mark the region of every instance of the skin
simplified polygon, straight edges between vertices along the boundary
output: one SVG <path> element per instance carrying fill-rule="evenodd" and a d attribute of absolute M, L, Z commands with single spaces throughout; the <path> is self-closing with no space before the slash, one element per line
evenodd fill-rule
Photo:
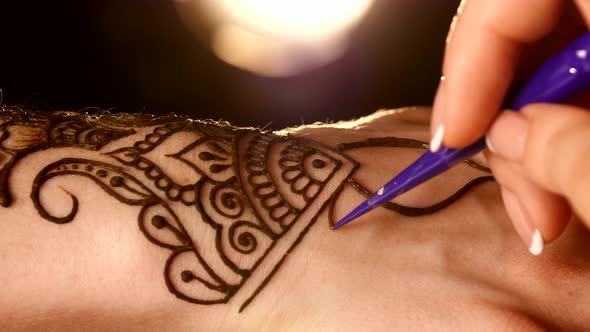
<path fill-rule="evenodd" d="M 289 331 L 428 330 L 533 331 L 556 330 L 581 331 L 590 328 L 587 280 L 590 275 L 590 261 L 572 253 L 590 250 L 590 233 L 575 219 L 561 238 L 550 245 L 542 257 L 531 257 L 515 234 L 501 203 L 499 187 L 493 181 L 480 185 L 452 205 L 434 214 L 412 218 L 383 209 L 377 209 L 337 231 L 330 230 L 327 212 L 321 213 L 317 222 L 251 305 L 238 315 L 239 303 L 204 306 L 183 301 L 171 295 L 162 282 L 162 262 L 169 252 L 148 242 L 137 227 L 137 207 L 121 204 L 87 180 L 64 179 L 45 189 L 46 207 L 56 214 L 70 209 L 71 203 L 64 190 L 80 198 L 80 210 L 74 221 L 64 226 L 49 222 L 40 217 L 29 198 L 33 179 L 45 165 L 75 153 L 89 158 L 97 153 L 67 147 L 33 153 L 15 166 L 10 180 L 14 201 L 10 208 L 0 209 L 0 220 L 3 227 L 0 237 L 0 282 L 3 286 L 0 309 L 4 329 L 11 331 L 55 330 L 66 331 L 98 331 L 111 330 L 134 331 Z M 424 140 L 429 136 L 427 109 L 409 109 L 404 112 L 384 111 L 356 121 L 327 125 L 313 125 L 282 131 L 330 146 L 389 135 Z M 367 148 L 346 153 L 361 164 L 355 176 L 373 190 L 421 154 L 423 150 L 388 148 Z M 426 206 L 442 199 L 482 172 L 466 165 L 461 165 L 395 201 L 410 206 Z M 334 205 L 334 216 L 339 219 L 364 199 L 348 185 Z M 119 139 L 110 149 L 132 144 L 150 131 L 138 130 L 137 134 Z"/>
<path fill-rule="evenodd" d="M 431 129 L 433 135 L 440 126 L 444 126 L 443 145 L 455 148 L 465 147 L 486 133 L 492 150 L 488 155 L 491 167 L 502 188 L 503 198 L 516 229 L 527 246 L 531 245 L 534 232 L 538 230 L 545 242 L 551 242 L 562 234 L 573 213 L 590 227 L 590 207 L 587 203 L 590 192 L 587 169 L 590 165 L 587 156 L 590 127 L 590 114 L 587 110 L 588 96 L 582 95 L 573 100 L 571 105 L 529 105 L 518 114 L 498 114 L 510 84 L 518 85 L 541 63 L 574 38 L 587 31 L 590 17 L 590 3 L 586 1 L 538 0 L 512 1 L 506 0 L 492 1 L 472 0 L 463 1 L 450 31 L 443 66 L 445 80 L 441 82 L 435 100 Z"/>

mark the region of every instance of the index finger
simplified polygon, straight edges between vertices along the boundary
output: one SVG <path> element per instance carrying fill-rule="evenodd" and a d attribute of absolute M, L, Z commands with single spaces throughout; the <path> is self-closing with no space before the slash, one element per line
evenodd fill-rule
<path fill-rule="evenodd" d="M 484 134 L 499 111 L 515 70 L 520 50 L 524 44 L 537 40 L 548 34 L 556 25 L 561 15 L 563 0 L 496 0 L 492 1 L 480 0 L 464 1 L 459 9 L 462 10 L 460 21 L 450 33 L 452 37 L 448 43 L 443 64 L 444 89 L 439 89 L 439 94 L 442 90 L 445 95 L 441 97 L 437 96 L 433 112 L 433 132 L 438 132 L 445 146 L 456 148 L 465 146 L 474 142 Z"/>

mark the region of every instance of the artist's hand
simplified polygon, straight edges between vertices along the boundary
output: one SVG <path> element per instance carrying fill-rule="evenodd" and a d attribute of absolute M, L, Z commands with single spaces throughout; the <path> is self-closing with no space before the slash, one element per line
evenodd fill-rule
<path fill-rule="evenodd" d="M 250 221 L 255 210 L 238 195 L 212 200 L 212 193 L 230 188 L 226 186 L 207 188 L 216 179 L 208 178 L 194 197 L 199 201 L 189 205 L 161 194 L 159 200 L 129 200 L 130 194 L 154 195 L 161 189 L 142 168 L 147 166 L 180 183 L 200 183 L 209 168 L 212 155 L 230 149 L 232 156 L 249 158 L 244 144 L 220 145 L 234 128 L 221 123 L 194 121 L 192 126 L 173 134 L 174 121 L 159 127 L 142 115 L 98 117 L 77 117 L 73 127 L 55 113 L 44 113 L 63 129 L 103 123 L 135 123 L 134 133 L 120 138 L 106 130 L 95 136 L 90 129 L 70 142 L 76 146 L 41 149 L 15 162 L 10 158 L 3 168 L 11 170 L 7 181 L 13 204 L 0 209 L 0 319 L 3 331 L 340 331 L 434 330 L 439 331 L 589 331 L 587 283 L 590 272 L 590 259 L 569 253 L 590 252 L 590 232 L 575 224 L 540 258 L 529 256 L 516 236 L 500 203 L 498 186 L 490 181 L 479 184 L 444 209 L 419 217 L 409 217 L 385 208 L 376 209 L 336 232 L 329 228 L 329 215 L 337 221 L 366 198 L 351 184 L 358 183 L 373 192 L 423 153 L 423 146 L 409 143 L 428 139 L 429 109 L 412 109 L 384 111 L 350 122 L 309 125 L 274 133 L 290 140 L 295 149 L 311 144 L 337 158 L 350 157 L 360 166 L 335 198 L 333 207 L 312 205 L 281 238 L 295 243 L 274 242 L 288 253 L 270 250 L 245 283 L 228 302 L 209 305 L 188 302 L 192 298 L 172 290 L 190 290 L 190 296 L 203 297 L 203 289 L 188 287 L 204 280 L 223 282 L 222 277 L 207 277 L 219 270 L 232 275 L 221 254 L 234 245 L 264 244 L 246 235 L 228 243 L 208 227 L 209 222 L 231 223 L 232 214 L 217 215 L 237 207 Z M 490 174 L 473 164 L 463 163 L 394 200 L 415 211 L 453 195 L 471 180 Z M 36 146 L 61 135 L 45 135 L 41 113 L 17 111 L 0 120 L 9 133 L 0 143 L 8 152 L 0 156 L 0 163 L 24 147 Z M 183 239 L 188 229 L 201 246 L 189 256 L 179 256 L 194 246 L 190 243 L 173 253 L 160 240 Z M 274 145 L 265 156 L 263 164 L 281 179 L 281 146 Z M 58 224 L 47 219 L 47 211 L 56 217 L 66 215 L 72 206 L 72 197 L 79 197 L 78 213 L 70 223 Z M 240 315 L 241 299 L 250 295 L 258 281 L 267 284 Z M 82 147 L 78 142 L 92 143 L 111 141 L 98 151 Z M 290 185 L 282 187 L 281 196 L 297 203 Z M 251 188 L 244 182 L 230 187 L 247 195 Z M 174 235 L 155 238 L 156 230 L 175 229 Z M 156 217 L 175 212 L 174 225 Z M 211 139 L 210 134 L 225 138 L 204 147 L 199 145 Z M 334 192 L 338 183 L 325 184 L 323 192 Z M 52 177 L 39 187 L 36 179 L 44 179 L 48 168 Z M 397 146 L 390 135 L 411 140 Z M 171 275 L 177 265 L 182 272 L 180 281 Z M 118 160 L 110 156 L 109 151 L 125 151 Z M 74 167 L 74 161 L 86 160 L 86 168 Z M 307 221 L 314 223 L 302 230 L 295 228 Z M 224 289 L 209 282 L 207 289 Z M 298 169 L 316 173 L 304 164 Z M 215 219 L 203 218 L 216 210 Z M 285 259 L 278 265 L 272 260 L 277 257 Z M 191 265 L 191 256 L 200 263 Z"/>
<path fill-rule="evenodd" d="M 514 81 L 527 77 L 533 69 L 587 28 L 582 18 L 590 19 L 590 1 L 533 0 L 517 1 L 502 0 L 494 1 L 463 1 L 449 35 L 443 68 L 443 77 L 437 93 L 432 120 L 432 135 L 442 131 L 442 142 L 445 146 L 459 148 L 472 143 L 487 131 L 497 116 L 509 85 Z M 589 161 L 590 143 L 590 111 L 563 105 L 532 105 L 524 108 L 520 114 L 511 112 L 502 114 L 492 127 L 488 136 L 492 151 L 488 156 L 494 174 L 501 185 L 505 205 L 517 231 L 535 255 L 542 251 L 544 242 L 552 241 L 563 232 L 573 210 L 590 227 L 590 206 L 586 203 L 590 195 Z"/>

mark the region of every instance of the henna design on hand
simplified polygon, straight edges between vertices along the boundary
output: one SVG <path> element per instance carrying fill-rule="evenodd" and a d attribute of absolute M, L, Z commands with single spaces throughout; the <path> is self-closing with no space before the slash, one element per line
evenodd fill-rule
<path fill-rule="evenodd" d="M 51 148 L 74 146 L 90 150 L 98 150 L 113 141 L 136 133 L 131 127 L 138 127 L 157 124 L 177 119 L 175 116 L 156 117 L 149 115 L 138 114 L 117 116 L 113 115 L 93 116 L 70 112 L 56 112 L 48 114 L 24 110 L 16 108 L 5 108 L 0 105 L 0 206 L 7 207 L 11 205 L 12 200 L 8 188 L 8 179 L 11 168 L 17 161 L 34 152 Z"/>
<path fill-rule="evenodd" d="M 480 184 L 490 181 L 494 181 L 494 176 L 480 176 L 471 180 L 450 196 L 437 203 L 424 207 L 410 207 L 392 202 L 388 202 L 382 205 L 382 207 L 406 216 L 420 216 L 434 213 L 448 206 L 457 200 L 474 187 Z M 393 137 L 384 137 L 382 138 L 371 138 L 364 141 L 340 144 L 337 149 L 340 151 L 346 151 L 354 149 L 374 147 L 411 148 L 427 150 L 430 148 L 428 143 L 412 139 Z M 374 194 L 351 176 L 347 180 L 350 185 L 367 198 Z M 465 164 L 489 174 L 492 170 L 468 159 L 463 161 Z M 332 226 L 334 221 L 331 221 Z"/>
<path fill-rule="evenodd" d="M 197 304 L 214 304 L 235 301 L 242 303 L 240 313 L 265 286 L 316 221 L 322 211 L 329 206 L 329 217 L 332 224 L 332 208 L 337 197 L 347 183 L 366 196 L 370 192 L 351 177 L 360 165 L 342 152 L 349 149 L 376 146 L 427 147 L 426 143 L 405 139 L 385 138 L 342 145 L 335 149 L 310 140 L 287 136 L 279 136 L 252 128 L 236 128 L 226 123 L 190 120 L 172 115 L 159 118 L 137 115 L 91 117 L 70 113 L 34 113 L 0 112 L 0 204 L 8 207 L 11 201 L 7 186 L 8 175 L 14 163 L 31 153 L 53 147 L 74 147 L 97 151 L 112 160 L 108 162 L 73 157 L 61 159 L 43 168 L 34 179 L 31 197 L 35 208 L 44 219 L 59 224 L 70 223 L 79 210 L 79 199 L 71 194 L 72 206 L 66 216 L 54 216 L 46 210 L 39 196 L 46 183 L 62 176 L 80 176 L 91 180 L 105 192 L 123 204 L 141 207 L 138 216 L 139 228 L 151 243 L 171 251 L 164 268 L 164 278 L 169 291 L 181 299 Z M 390 204 L 386 207 L 405 215 L 417 215 L 434 212 L 456 200 L 474 185 L 469 184 L 443 202 L 426 208 L 416 208 Z M 131 146 L 108 151 L 107 144 L 135 133 L 134 127 L 154 126 L 153 131 Z M 249 293 L 241 291 L 247 283 L 251 284 Z M 188 219 L 184 216 L 196 215 L 197 219 Z"/>

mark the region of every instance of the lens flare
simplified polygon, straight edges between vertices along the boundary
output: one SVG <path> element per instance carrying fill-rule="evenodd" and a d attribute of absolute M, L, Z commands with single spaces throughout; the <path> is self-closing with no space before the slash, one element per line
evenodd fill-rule
<path fill-rule="evenodd" d="M 260 33 L 271 36 L 301 40 L 317 40 L 327 38 L 335 34 L 339 34 L 351 27 L 365 14 L 373 0 L 245 0 L 218 0 L 218 7 L 235 21 Z"/>
<path fill-rule="evenodd" d="M 202 31 L 211 31 L 208 37 L 213 51 L 220 59 L 237 67 L 265 76 L 290 76 L 315 68 L 334 61 L 346 50 L 349 34 L 366 14 L 374 0 L 203 0 L 177 0 L 177 6 L 181 15 L 194 31 L 196 27 Z M 190 11 L 198 12 L 210 22 L 210 27 L 203 27 L 195 13 L 186 14 Z"/>

